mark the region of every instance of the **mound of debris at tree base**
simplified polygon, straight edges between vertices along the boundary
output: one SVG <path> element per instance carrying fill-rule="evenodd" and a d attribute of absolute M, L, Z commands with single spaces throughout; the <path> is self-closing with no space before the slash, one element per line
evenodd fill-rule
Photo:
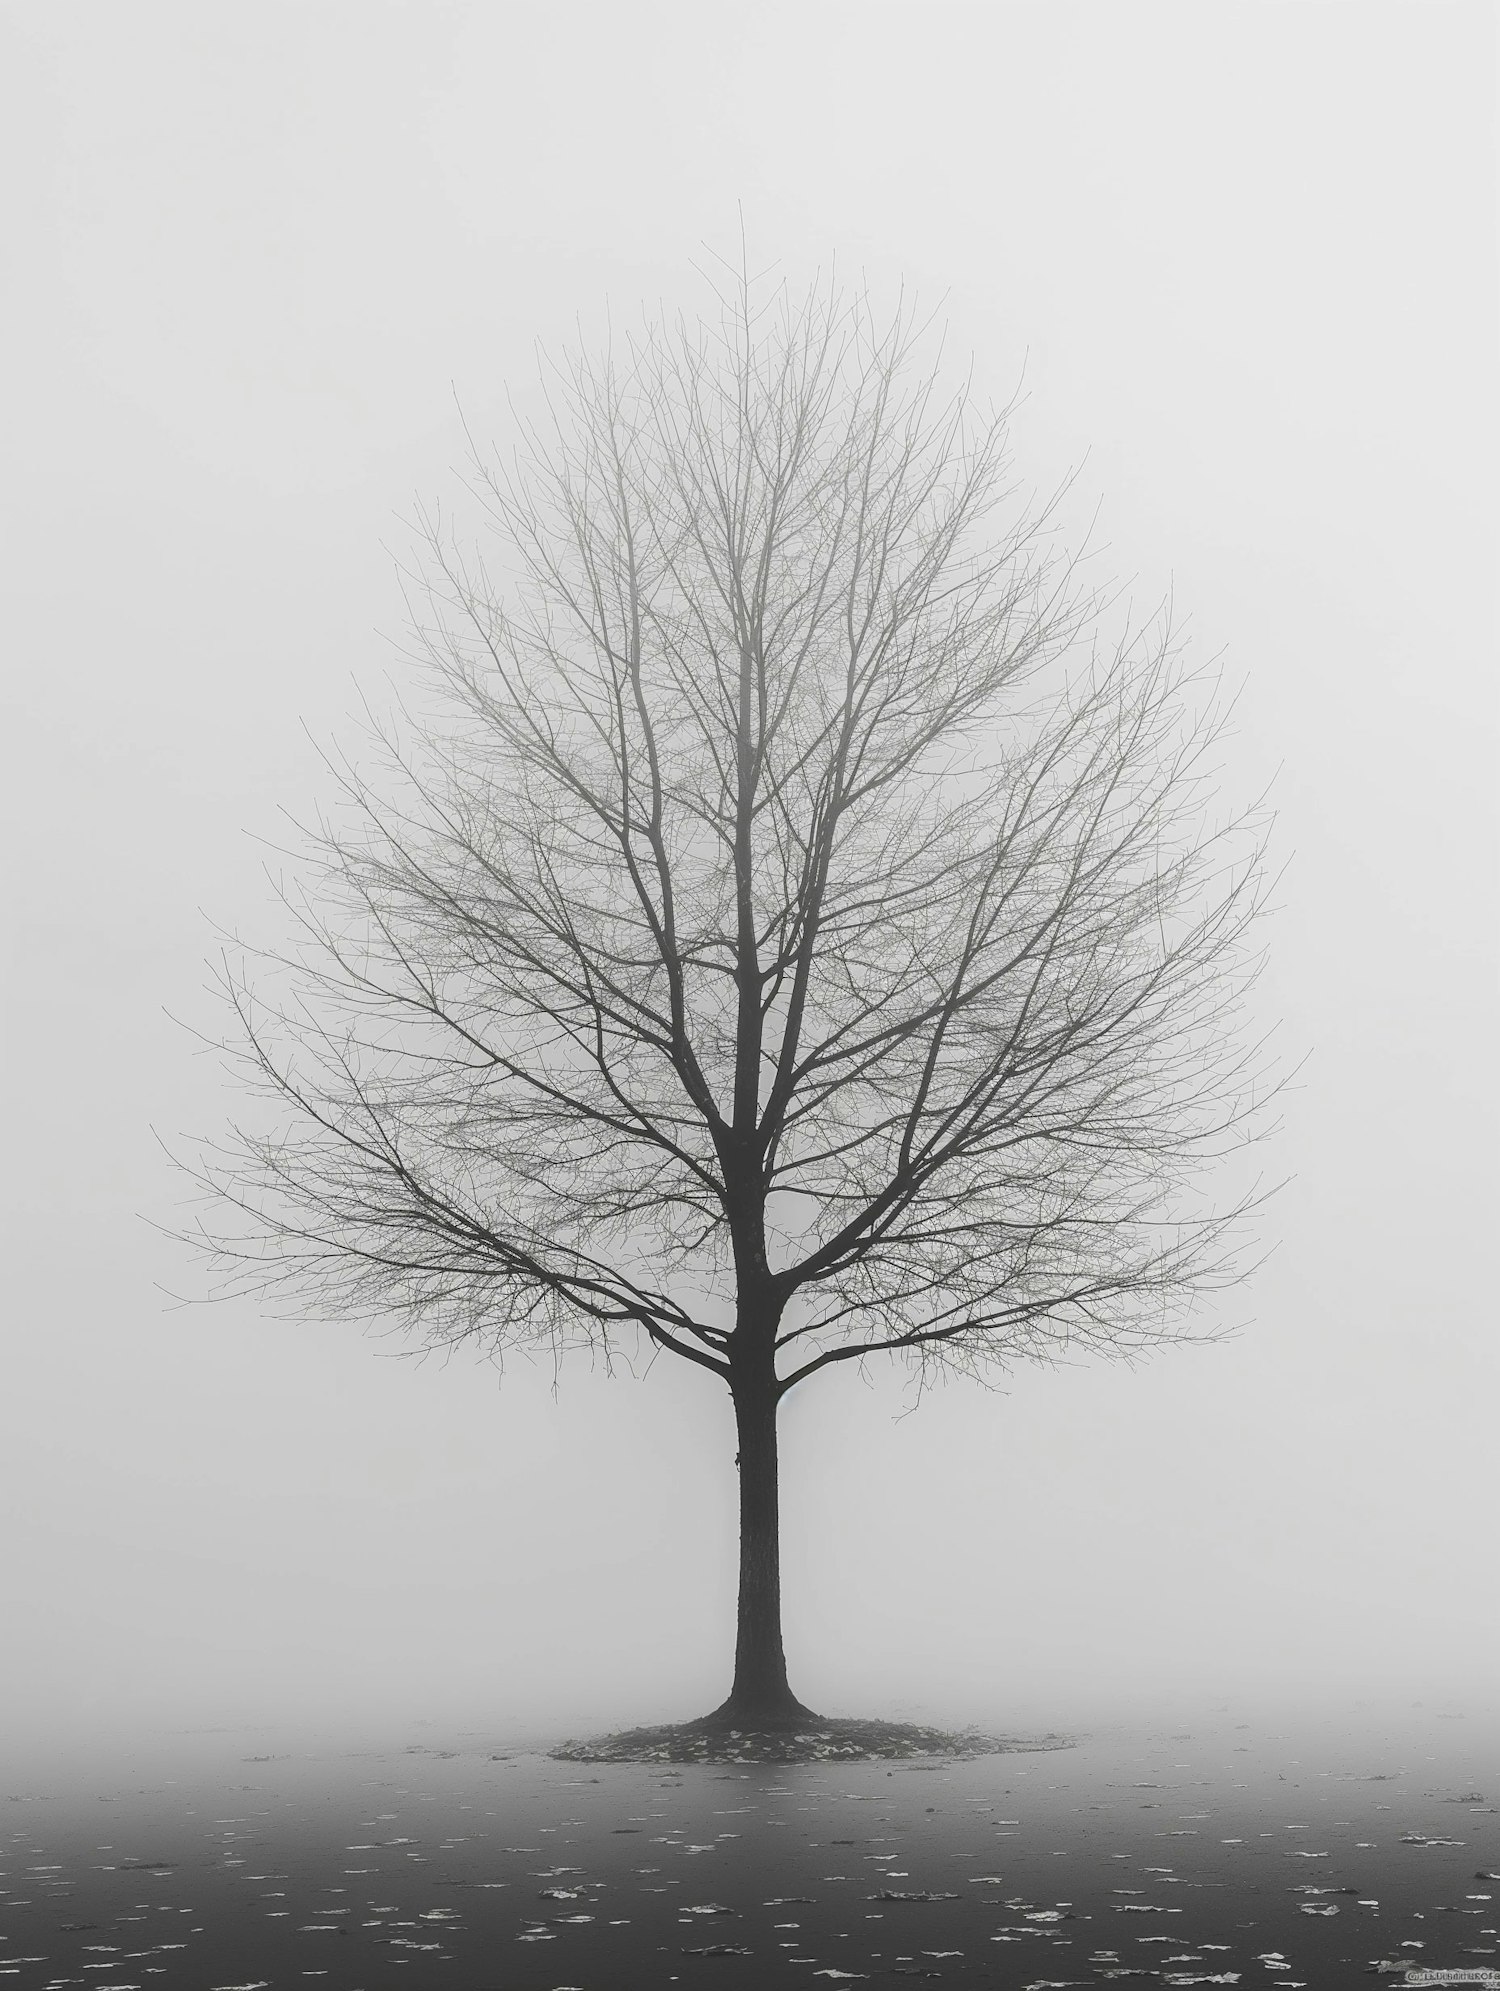
<path fill-rule="evenodd" d="M 924 1726 L 879 1720 L 825 1719 L 800 1730 L 742 1730 L 707 1727 L 699 1723 L 640 1728 L 583 1741 L 569 1740 L 549 1752 L 554 1759 L 591 1763 L 796 1763 L 925 1757 L 968 1759 L 995 1753 L 1028 1753 L 1073 1747 L 1071 1738 L 1051 1734 L 1038 1738 L 998 1738 L 970 1730 L 950 1732 Z"/>

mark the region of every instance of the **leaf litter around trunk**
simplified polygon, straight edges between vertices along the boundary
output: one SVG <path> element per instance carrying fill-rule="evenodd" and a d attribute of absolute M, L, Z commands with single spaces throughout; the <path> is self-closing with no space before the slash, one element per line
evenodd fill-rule
<path fill-rule="evenodd" d="M 1072 1739 L 1051 1733 L 1037 1738 L 994 1737 L 975 1730 L 948 1731 L 926 1726 L 873 1719 L 813 1718 L 803 1728 L 751 1729 L 728 1728 L 703 1721 L 632 1729 L 591 1739 L 566 1741 L 549 1753 L 556 1759 L 575 1762 L 740 1763 L 801 1763 L 923 1757 L 966 1759 L 997 1753 L 1026 1753 L 1071 1748 Z"/>

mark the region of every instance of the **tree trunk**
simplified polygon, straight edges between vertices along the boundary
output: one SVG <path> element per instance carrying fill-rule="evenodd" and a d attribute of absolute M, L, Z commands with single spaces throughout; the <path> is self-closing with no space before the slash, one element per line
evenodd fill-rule
<path fill-rule="evenodd" d="M 714 1723 L 753 1729 L 785 1728 L 816 1719 L 789 1688 L 782 1638 L 780 1581 L 777 1431 L 777 1398 L 773 1383 L 738 1381 L 733 1387 L 739 1447 L 740 1571 L 734 1683 L 729 1698 L 711 1719 Z"/>

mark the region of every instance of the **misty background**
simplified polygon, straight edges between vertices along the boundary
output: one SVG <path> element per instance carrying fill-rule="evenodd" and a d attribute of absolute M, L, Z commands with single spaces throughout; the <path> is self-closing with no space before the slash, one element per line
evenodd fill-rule
<path fill-rule="evenodd" d="M 787 1646 L 794 1689 L 821 1710 L 1068 1726 L 1117 1706 L 1257 1692 L 1329 1703 L 1494 1691 L 1499 1358 L 1490 1263 L 1496 1202 L 1495 14 L 1482 4 L 937 4 L 173 5 L 0 7 L 0 144 L 4 157 L 4 1323 L 0 1345 L 0 1708 L 32 1736 L 212 1723 L 459 1720 L 534 1732 L 693 1715 L 722 1698 L 732 1660 L 735 1516 L 731 1406 L 714 1379 L 661 1360 L 647 1379 L 459 1358 L 417 1366 L 344 1324 L 266 1322 L 250 1304 L 174 1309 L 159 1288 L 200 1292 L 204 1275 L 142 1218 L 173 1223 L 182 1192 L 151 1134 L 213 1133 L 235 1097 L 166 1011 L 211 1029 L 202 965 L 213 917 L 255 939 L 280 932 L 259 845 L 327 792 L 316 751 L 397 663 L 403 609 L 393 570 L 418 499 L 454 499 L 464 444 L 454 393 L 483 440 L 508 434 L 506 388 L 533 393 L 535 349 L 707 295 L 691 263 L 739 248 L 798 283 L 831 263 L 889 299 L 903 282 L 947 317 L 950 354 L 999 400 L 1025 381 L 1012 439 L 1023 491 L 1079 470 L 1066 515 L 1143 607 L 1170 593 L 1197 646 L 1246 682 L 1227 787 L 1242 798 L 1277 770 L 1278 855 L 1291 859 L 1259 1003 L 1304 1069 L 1269 1165 L 1292 1178 L 1270 1220 L 1281 1245 L 1231 1310 L 1239 1337 L 1125 1367 L 1020 1371 L 1001 1396 L 957 1384 L 913 1402 L 900 1371 L 816 1378 L 782 1415 Z"/>

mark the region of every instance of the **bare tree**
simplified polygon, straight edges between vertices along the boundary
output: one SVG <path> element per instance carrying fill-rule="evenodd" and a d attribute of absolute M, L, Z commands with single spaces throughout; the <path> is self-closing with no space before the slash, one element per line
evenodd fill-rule
<path fill-rule="evenodd" d="M 1223 701 L 1161 621 L 1103 640 L 1114 612 L 1051 547 L 1054 508 L 1019 508 L 1005 483 L 1005 419 L 942 387 L 909 310 L 880 322 L 866 300 L 821 287 L 799 303 L 741 285 L 706 323 L 658 322 L 604 357 L 571 356 L 549 374 L 548 421 L 526 424 L 510 457 L 474 460 L 489 564 L 429 515 L 412 619 L 425 706 L 370 723 L 376 771 L 336 758 L 337 799 L 309 830 L 286 899 L 297 937 L 277 953 L 225 953 L 218 984 L 233 1013 L 227 1048 L 280 1111 L 201 1149 L 193 1170 L 212 1200 L 198 1232 L 233 1285 L 415 1330 L 425 1344 L 604 1349 L 628 1332 L 721 1378 L 737 1418 L 741 1557 L 734 1686 L 714 1720 L 761 1728 L 805 1720 L 783 1660 L 778 1545 L 777 1406 L 819 1372 L 887 1353 L 971 1372 L 1073 1348 L 1121 1354 L 1205 1329 L 1201 1297 L 1236 1275 L 1254 1185 L 1209 1200 L 1211 1168 L 1262 1131 L 1271 1080 L 1245 1016 L 1265 895 L 1264 810 L 1214 815 Z"/>

